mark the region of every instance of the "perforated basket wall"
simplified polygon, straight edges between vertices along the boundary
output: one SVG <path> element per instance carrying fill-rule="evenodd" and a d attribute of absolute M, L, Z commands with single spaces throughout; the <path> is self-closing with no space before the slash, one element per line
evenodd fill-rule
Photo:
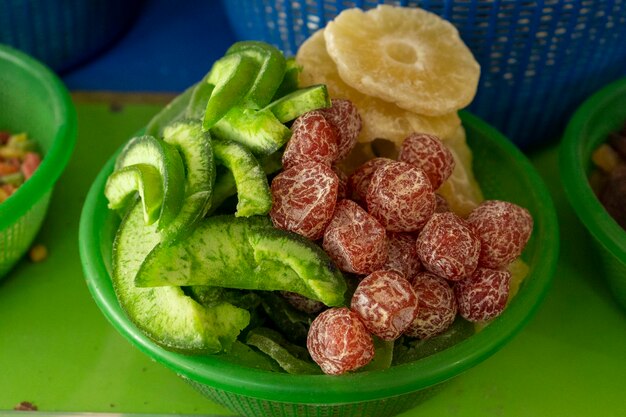
<path fill-rule="evenodd" d="M 96 55 L 122 35 L 134 21 L 145 0 L 1 0 L 0 5 L 0 43 L 7 44 L 25 52 L 44 63 L 56 71 L 63 71 Z"/>
<path fill-rule="evenodd" d="M 297 48 L 306 38 L 333 18 L 342 10 L 349 7 L 371 8 L 381 3 L 424 8 L 445 18 L 455 25 L 481 65 L 482 71 L 478 93 L 469 109 L 495 126 L 520 146 L 526 148 L 558 137 L 574 109 L 593 91 L 626 73 L 626 0 L 555 0 L 533 1 L 507 0 L 448 0 L 397 1 L 267 0 L 223 0 L 224 7 L 234 30 L 240 39 L 258 39 L 270 42 L 289 54 L 295 54 Z"/>
<path fill-rule="evenodd" d="M 0 279 L 4 276 L 19 260 L 28 250 L 40 228 L 45 217 L 49 203 L 52 190 L 41 196 L 37 202 L 24 214 L 15 222 L 5 229 L 0 230 Z"/>
<path fill-rule="evenodd" d="M 251 417 L 371 417 L 391 417 L 414 407 L 438 393 L 446 384 L 445 382 L 425 389 L 402 395 L 371 401 L 330 405 L 326 404 L 305 404 L 271 401 L 265 400 L 219 390 L 191 380 L 184 379 L 205 396 L 242 416 Z"/>

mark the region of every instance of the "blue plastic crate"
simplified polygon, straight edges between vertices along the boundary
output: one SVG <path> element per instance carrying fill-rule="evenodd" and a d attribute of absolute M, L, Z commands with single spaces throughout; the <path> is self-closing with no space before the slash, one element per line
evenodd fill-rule
<path fill-rule="evenodd" d="M 533 1 L 512 0 L 386 1 L 274 0 L 223 0 L 224 7 L 234 30 L 240 39 L 258 39 L 270 42 L 289 54 L 295 54 L 299 45 L 311 34 L 331 20 L 342 10 L 349 7 L 372 8 L 381 3 L 424 8 L 439 15 L 450 21 L 458 28 L 463 39 L 473 52 L 482 69 L 478 93 L 469 109 L 498 128 L 521 147 L 526 148 L 558 138 L 573 110 L 590 94 L 602 86 L 626 74 L 626 0 L 555 0 Z"/>
<path fill-rule="evenodd" d="M 132 24 L 143 6 L 144 0 L 0 0 L 0 43 L 7 44 L 28 54 L 39 60 L 57 72 L 62 72 L 96 55 L 120 37 Z"/>

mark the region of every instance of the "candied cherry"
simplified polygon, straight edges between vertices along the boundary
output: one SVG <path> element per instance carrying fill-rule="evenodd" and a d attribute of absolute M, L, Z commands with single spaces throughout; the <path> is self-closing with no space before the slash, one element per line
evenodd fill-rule
<path fill-rule="evenodd" d="M 446 146 L 437 136 L 423 133 L 413 133 L 403 140 L 397 160 L 414 165 L 422 169 L 430 181 L 434 190 L 437 190 L 452 173 L 455 165 L 455 161 L 452 153 Z"/>
<path fill-rule="evenodd" d="M 417 236 L 411 233 L 391 232 L 387 232 L 387 239 L 388 257 L 383 269 L 391 270 L 395 270 L 403 274 L 406 279 L 410 280 L 419 272 L 423 269 L 421 262 L 417 254 L 416 245 Z"/>
<path fill-rule="evenodd" d="M 472 274 L 477 267 L 480 251 L 480 242 L 467 222 L 452 212 L 445 213 L 435 213 L 424 227 L 418 236 L 416 243 L 417 252 L 425 269 L 443 278 L 454 281 L 460 280 Z"/>
<path fill-rule="evenodd" d="M 387 242 L 385 229 L 381 226 L 379 222 L 353 201 L 344 199 L 337 202 L 333 216 L 325 231 L 322 245 L 324 250 L 342 271 L 363 275 L 367 275 L 381 268 L 387 260 Z"/>
<path fill-rule="evenodd" d="M 312 322 L 307 337 L 307 348 L 312 358 L 321 368 L 324 373 L 332 375 L 339 375 L 359 368 L 370 362 L 374 356 L 374 345 L 370 334 L 356 313 L 346 307 L 328 309 L 319 314 Z"/>
<path fill-rule="evenodd" d="M 367 211 L 379 221 L 387 230 L 397 232 L 412 232 L 420 230 L 429 219 L 435 211 L 436 206 L 435 195 L 429 180 L 421 169 L 403 162 L 392 162 L 379 168 L 372 174 L 366 195 Z"/>
<path fill-rule="evenodd" d="M 405 332 L 406 335 L 422 339 L 428 339 L 444 332 L 453 322 L 457 313 L 457 305 L 453 290 L 446 280 L 429 272 L 421 272 L 414 277 L 412 284 L 419 301 L 418 315 Z"/>
<path fill-rule="evenodd" d="M 459 314 L 468 321 L 477 322 L 482 322 L 490 320 L 501 314 L 505 309 L 508 299 L 511 275 L 508 271 L 479 267 L 471 276 L 455 284 L 453 289 L 457 301 Z"/>
<path fill-rule="evenodd" d="M 352 150 L 356 144 L 358 136 L 361 130 L 362 125 L 362 121 L 356 106 L 350 101 L 346 99 L 332 99 L 330 108 L 319 110 L 326 118 L 334 128 L 336 133 L 338 149 L 336 159 L 338 161 L 344 159 Z"/>
<path fill-rule="evenodd" d="M 377 169 L 387 164 L 394 162 L 392 159 L 380 157 L 376 157 L 369 160 L 358 167 L 349 177 L 347 186 L 349 195 L 352 200 L 360 204 L 365 205 L 368 187 L 372 176 Z"/>
<path fill-rule="evenodd" d="M 274 226 L 280 229 L 292 231 L 313 240 L 320 239 L 323 235 L 326 227 L 333 215 L 337 198 L 339 180 L 330 167 L 317 162 L 306 162 L 283 171 L 274 178 L 271 183 L 272 207 L 269 214 Z"/>
<path fill-rule="evenodd" d="M 401 274 L 396 271 L 386 270 L 379 270 L 365 277 L 358 285 L 351 300 L 351 309 L 357 313 L 368 330 L 373 334 L 384 340 L 391 341 L 401 336 L 407 328 L 415 319 L 418 313 L 418 298 L 410 282 Z"/>
<path fill-rule="evenodd" d="M 479 259 L 479 265 L 489 268 L 498 268 L 506 266 L 520 255 L 529 239 L 533 228 L 533 220 L 528 210 L 509 202 L 494 200 L 489 200 L 483 202 L 470 213 L 467 219 L 468 224 L 472 227 L 481 244 L 481 249 Z"/>
<path fill-rule="evenodd" d="M 320 163 L 329 166 L 337 159 L 338 148 L 336 132 L 332 125 L 320 111 L 310 111 L 298 117 L 291 126 L 292 135 L 286 146 L 282 159 L 283 168 L 288 169 L 299 164 L 311 161 Z"/>

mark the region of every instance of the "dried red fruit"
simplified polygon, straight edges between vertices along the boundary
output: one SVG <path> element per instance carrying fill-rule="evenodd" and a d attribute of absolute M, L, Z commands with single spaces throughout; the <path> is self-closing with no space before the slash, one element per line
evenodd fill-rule
<path fill-rule="evenodd" d="M 340 269 L 346 272 L 367 275 L 381 268 L 387 260 L 387 247 L 386 232 L 379 222 L 353 201 L 344 199 L 337 202 L 333 216 L 324 233 L 323 248 Z"/>
<path fill-rule="evenodd" d="M 356 107 L 351 101 L 344 99 L 331 99 L 332 104 L 331 108 L 325 109 L 320 109 L 321 112 L 336 130 L 338 149 L 336 160 L 342 160 L 349 154 L 356 144 L 358 136 L 361 130 L 362 124 L 361 118 Z"/>
<path fill-rule="evenodd" d="M 374 348 L 371 336 L 357 314 L 349 309 L 345 308 L 331 308 L 319 314 L 313 321 L 310 327 L 307 338 L 307 348 L 312 358 L 321 368 L 324 373 L 334 375 L 341 374 L 362 367 L 371 361 L 374 355 Z"/>
<path fill-rule="evenodd" d="M 508 298 L 511 274 L 505 270 L 498 270 L 479 267 L 470 277 L 456 283 L 453 289 L 457 301 L 459 314 L 468 321 L 477 322 L 481 322 L 490 320 L 496 317 L 504 311 Z"/>
<path fill-rule="evenodd" d="M 413 282 L 413 287 L 418 297 L 419 303 L 418 315 L 405 332 L 406 335 L 422 339 L 427 339 L 435 336 L 445 331 L 454 321 L 457 311 L 457 305 L 453 290 L 446 280 L 429 272 L 422 272 L 415 276 Z"/>
<path fill-rule="evenodd" d="M 342 169 L 335 165 L 332 168 L 339 180 L 338 193 L 338 199 L 348 198 L 348 177 L 346 173 Z"/>
<path fill-rule="evenodd" d="M 433 190 L 437 190 L 446 179 L 451 175 L 455 165 L 455 161 L 452 153 L 437 136 L 423 133 L 414 133 L 405 138 L 402 143 L 399 155 L 397 160 L 414 165 L 422 169 L 430 180 Z"/>
<path fill-rule="evenodd" d="M 425 269 L 441 277 L 454 281 L 460 280 L 472 274 L 477 267 L 480 250 L 480 242 L 467 222 L 452 212 L 446 213 L 435 213 L 424 227 L 417 239 L 416 246 L 418 255 Z"/>
<path fill-rule="evenodd" d="M 529 239 L 533 228 L 533 220 L 528 210 L 509 202 L 493 200 L 483 202 L 471 212 L 467 219 L 468 224 L 472 227 L 481 244 L 481 250 L 479 260 L 479 265 L 489 268 L 498 268 L 506 266 L 520 255 Z"/>
<path fill-rule="evenodd" d="M 360 282 L 355 291 L 351 301 L 351 309 L 357 313 L 368 330 L 373 334 L 384 340 L 394 340 L 401 336 L 407 328 L 415 319 L 418 313 L 418 298 L 409 281 L 401 274 L 396 271 L 380 270 L 369 275 Z"/>
<path fill-rule="evenodd" d="M 286 146 L 282 159 L 283 168 L 288 169 L 302 163 L 312 161 L 321 163 L 325 165 L 330 166 L 337 158 L 338 149 L 336 132 L 333 126 L 320 111 L 311 111 L 302 115 L 295 120 L 291 127 L 292 135 Z"/>
<path fill-rule="evenodd" d="M 416 245 L 417 236 L 409 233 L 393 232 L 387 232 L 387 239 L 388 257 L 383 269 L 390 270 L 395 270 L 401 273 L 404 277 L 410 281 L 415 275 L 423 269 L 421 262 L 417 254 Z"/>
<path fill-rule="evenodd" d="M 373 216 L 389 231 L 402 232 L 413 232 L 421 229 L 435 211 L 435 195 L 428 179 L 421 169 L 403 162 L 392 162 L 381 167 L 372 174 L 366 198 L 368 212 Z"/>
<path fill-rule="evenodd" d="M 321 311 L 327 307 L 322 303 L 322 302 L 308 298 L 297 293 L 286 291 L 281 291 L 280 294 L 286 299 L 289 304 L 298 310 L 304 312 L 308 314 L 315 314 Z"/>
<path fill-rule="evenodd" d="M 392 159 L 384 158 L 372 158 L 360 166 L 349 176 L 348 183 L 348 194 L 353 201 L 365 205 L 367 192 L 372 175 L 377 169 L 387 164 L 394 162 Z"/>
<path fill-rule="evenodd" d="M 337 198 L 339 180 L 330 167 L 316 162 L 308 162 L 296 166 L 282 172 L 275 177 L 271 184 L 271 191 L 273 204 L 269 214 L 275 227 L 297 233 L 313 240 L 320 239 L 323 235 L 326 227 L 332 218 Z"/>

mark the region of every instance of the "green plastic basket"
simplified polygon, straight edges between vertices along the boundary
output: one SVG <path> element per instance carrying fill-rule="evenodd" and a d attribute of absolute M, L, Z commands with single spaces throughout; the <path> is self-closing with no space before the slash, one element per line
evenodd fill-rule
<path fill-rule="evenodd" d="M 603 264 L 604 274 L 616 300 L 626 309 L 626 233 L 608 213 L 596 197 L 588 181 L 589 175 L 593 168 L 591 160 L 592 153 L 601 143 L 605 142 L 610 132 L 617 131 L 626 121 L 626 77 L 606 86 L 586 100 L 574 114 L 567 127 L 560 148 L 560 158 L 559 162 L 562 181 L 567 198 L 580 220 L 593 237 L 593 241 L 600 255 Z"/>
<path fill-rule="evenodd" d="M 54 185 L 63 171 L 72 153 L 76 138 L 76 118 L 75 111 L 67 90 L 58 78 L 45 66 L 29 56 L 9 47 L 0 44 L 0 130 L 15 132 L 27 132 L 29 136 L 37 142 L 44 156 L 41 164 L 32 177 L 21 186 L 13 195 L 0 205 L 0 278 L 4 276 L 29 248 L 43 221 Z"/>
<path fill-rule="evenodd" d="M 270 372 L 229 363 L 217 356 L 187 356 L 167 351 L 154 344 L 135 327 L 118 304 L 110 279 L 110 260 L 112 240 L 119 221 L 108 209 L 103 192 L 105 182 L 113 167 L 113 158 L 108 162 L 92 185 L 81 215 L 79 240 L 81 257 L 87 284 L 97 305 L 115 328 L 134 345 L 151 358 L 167 366 L 207 397 L 241 415 L 250 416 L 338 416 L 381 417 L 395 415 L 415 406 L 441 389 L 445 389 L 445 382 L 484 360 L 503 346 L 528 322 L 548 290 L 556 268 L 559 247 L 558 228 L 554 206 L 545 185 L 532 166 L 519 150 L 497 131 L 472 115 L 465 113 L 462 117 L 477 161 L 475 171 L 482 183 L 487 197 L 505 199 L 527 207 L 534 217 L 535 225 L 533 234 L 523 256 L 530 267 L 530 274 L 505 312 L 482 331 L 454 346 L 418 361 L 381 371 L 362 372 L 339 376 L 313 375 L 293 375 Z"/>

